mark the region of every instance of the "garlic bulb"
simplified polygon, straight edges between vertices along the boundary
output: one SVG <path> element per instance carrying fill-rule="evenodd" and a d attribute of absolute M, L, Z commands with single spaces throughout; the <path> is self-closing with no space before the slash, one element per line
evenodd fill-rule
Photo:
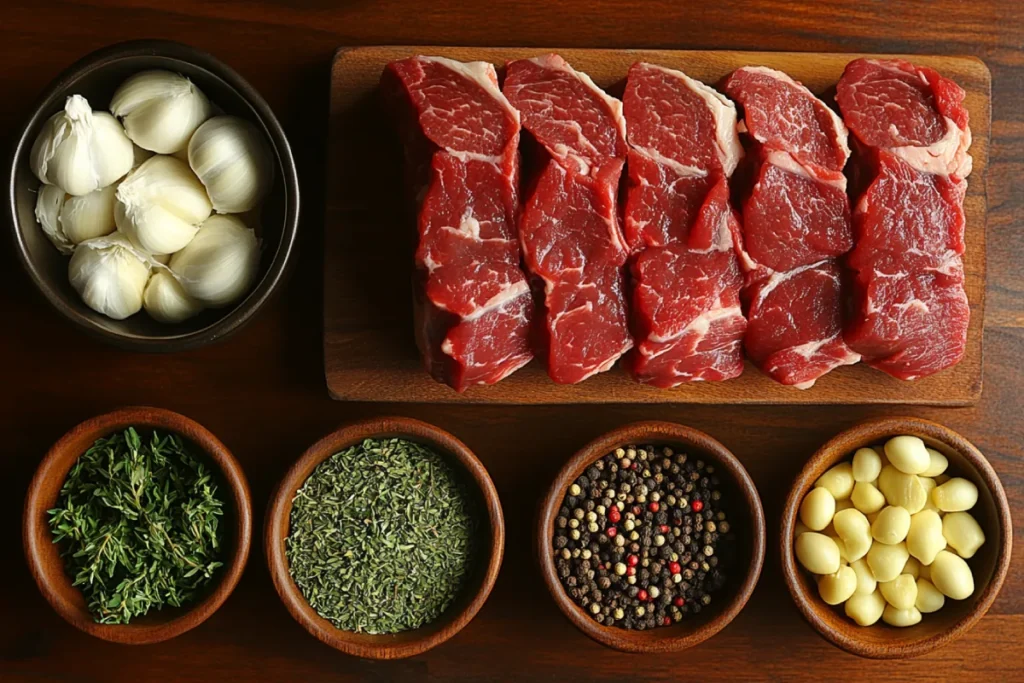
<path fill-rule="evenodd" d="M 214 214 L 203 224 L 195 238 L 183 249 L 172 257 L 169 267 L 176 275 L 187 293 L 204 304 L 214 307 L 225 306 L 237 300 L 249 290 L 257 274 L 259 262 L 259 249 L 255 233 L 234 216 Z"/>
<path fill-rule="evenodd" d="M 267 192 L 273 179 L 273 169 L 271 152 L 261 132 L 252 124 L 240 118 L 231 116 L 218 116 L 209 120 L 198 128 L 189 143 L 188 150 L 189 164 L 206 188 L 215 210 L 221 213 L 241 213 L 253 209 Z"/>
<path fill-rule="evenodd" d="M 74 94 L 66 100 L 65 109 L 49 119 L 35 141 L 30 156 L 31 169 L 43 183 L 57 186 L 69 194 L 79 196 L 107 186 L 122 177 L 132 168 L 133 150 L 131 142 L 118 122 L 107 112 L 93 112 L 86 98 Z"/>
<path fill-rule="evenodd" d="M 192 240 L 202 222 L 210 215 L 212 208 L 205 189 L 186 164 L 172 157 L 159 155 L 149 159 L 127 176 L 118 186 L 116 192 L 115 218 L 116 226 L 138 247 L 154 255 L 169 254 L 179 251 Z"/>
<path fill-rule="evenodd" d="M 168 270 L 158 270 L 153 275 L 146 286 L 143 299 L 143 305 L 148 314 L 158 321 L 168 323 L 176 323 L 181 322 L 198 314 L 203 310 L 203 305 L 187 294 L 181 285 Z"/>
<path fill-rule="evenodd" d="M 42 185 L 39 189 L 35 210 L 35 215 L 44 233 L 62 254 L 71 254 L 74 249 L 74 244 L 66 234 L 60 222 L 60 214 L 65 202 L 67 195 L 64 190 L 53 185 Z"/>
<path fill-rule="evenodd" d="M 138 73 L 129 78 L 115 91 L 111 103 L 111 112 L 122 121 L 129 138 L 142 148 L 161 154 L 170 154 L 185 148 L 197 127 L 211 115 L 211 108 L 206 96 L 188 79 L 179 74 L 162 70 L 151 70 Z"/>
<path fill-rule="evenodd" d="M 139 253 L 122 234 L 114 234 L 85 241 L 79 245 L 69 263 L 69 277 L 71 284 L 90 308 L 116 320 L 122 320 L 141 310 L 144 290 L 150 275 L 150 265 L 145 255 Z"/>
<path fill-rule="evenodd" d="M 60 223 L 64 232 L 73 244 L 78 244 L 92 238 L 108 235 L 116 230 L 114 215 L 116 185 L 111 185 L 82 196 L 67 196 L 60 214 Z"/>

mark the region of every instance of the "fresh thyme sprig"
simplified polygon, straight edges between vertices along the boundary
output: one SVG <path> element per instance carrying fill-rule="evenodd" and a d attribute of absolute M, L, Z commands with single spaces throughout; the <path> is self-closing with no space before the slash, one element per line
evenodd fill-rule
<path fill-rule="evenodd" d="M 218 561 L 223 533 L 219 522 L 224 506 L 211 471 L 195 448 L 178 436 L 151 432 L 146 443 L 133 427 L 97 441 L 78 460 L 66 477 L 56 507 L 48 512 L 55 543 L 61 544 L 66 570 L 85 597 L 90 611 L 98 623 L 123 624 L 154 609 L 185 604 L 197 597 L 223 563 Z"/>

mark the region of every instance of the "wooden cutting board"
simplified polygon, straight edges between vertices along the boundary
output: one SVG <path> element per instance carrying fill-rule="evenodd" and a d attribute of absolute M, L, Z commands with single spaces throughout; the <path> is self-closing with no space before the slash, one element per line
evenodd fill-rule
<path fill-rule="evenodd" d="M 966 356 L 957 366 L 916 382 L 903 382 L 862 364 L 838 368 L 804 391 L 776 384 L 748 362 L 743 376 L 726 382 L 696 383 L 668 390 L 637 384 L 619 367 L 573 386 L 555 385 L 537 360 L 492 387 L 476 387 L 461 395 L 432 379 L 422 368 L 412 335 L 411 275 L 414 231 L 404 202 L 401 154 L 376 97 L 376 86 L 386 63 L 416 54 L 439 55 L 462 61 L 483 60 L 496 64 L 555 51 L 612 93 L 620 96 L 627 70 L 635 61 L 648 61 L 683 71 L 711 85 L 741 65 L 764 65 L 785 71 L 828 100 L 846 64 L 862 54 L 792 53 L 716 51 L 630 50 L 378 46 L 340 49 L 334 59 L 331 82 L 329 168 L 325 233 L 324 355 L 327 383 L 331 396 L 339 400 L 519 404 L 608 403 L 853 404 L 861 403 L 967 405 L 981 397 L 985 284 L 986 199 L 985 184 L 990 130 L 991 76 L 985 64 L 976 58 L 940 56 L 909 56 L 910 61 L 934 68 L 966 89 L 972 131 L 974 166 L 965 203 L 967 223 L 965 265 L 967 294 L 971 309 Z"/>

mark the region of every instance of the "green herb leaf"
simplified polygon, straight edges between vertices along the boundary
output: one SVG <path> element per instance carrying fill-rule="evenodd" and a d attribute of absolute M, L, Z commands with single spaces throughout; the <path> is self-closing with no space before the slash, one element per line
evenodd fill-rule
<path fill-rule="evenodd" d="M 147 441 L 133 427 L 95 442 L 74 464 L 63 485 L 56 508 L 48 511 L 54 543 L 61 543 L 67 571 L 76 587 L 80 587 L 97 622 L 121 625 L 162 606 L 184 604 L 199 596 L 221 563 L 217 561 L 221 532 L 218 520 L 224 511 L 209 469 L 199 451 L 176 435 L 151 432 Z"/>

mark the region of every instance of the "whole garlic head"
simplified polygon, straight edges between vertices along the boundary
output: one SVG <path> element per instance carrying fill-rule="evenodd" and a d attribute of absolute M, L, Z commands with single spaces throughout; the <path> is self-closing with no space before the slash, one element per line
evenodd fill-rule
<path fill-rule="evenodd" d="M 172 157 L 157 155 L 144 162 L 124 179 L 116 189 L 115 216 L 116 226 L 138 247 L 154 255 L 170 254 L 178 251 L 188 244 L 197 233 L 199 225 L 210 215 L 212 208 L 204 187 L 186 164 Z"/>
<path fill-rule="evenodd" d="M 69 282 L 90 308 L 115 320 L 122 320 L 138 312 L 142 307 L 143 294 L 151 271 L 151 266 L 145 255 L 138 252 L 122 234 L 114 234 L 85 241 L 79 245 L 69 263 Z"/>
<path fill-rule="evenodd" d="M 228 305 L 240 298 L 250 289 L 258 272 L 259 260 L 259 247 L 254 231 L 246 227 L 238 218 L 228 215 L 215 214 L 206 220 L 193 240 L 183 249 L 173 256 L 169 265 L 188 294 L 208 306 L 219 307 Z"/>
<path fill-rule="evenodd" d="M 206 188 L 214 208 L 218 213 L 242 213 L 253 209 L 268 191 L 273 180 L 273 168 L 271 151 L 263 135 L 253 124 L 235 116 L 216 116 L 207 121 L 197 129 L 188 146 L 189 164 Z"/>
<path fill-rule="evenodd" d="M 190 80 L 179 74 L 163 70 L 151 70 L 138 73 L 128 78 L 115 92 L 111 101 L 111 112 L 122 121 L 128 137 L 142 148 L 161 154 L 170 154 L 186 148 L 190 138 L 199 125 L 211 115 L 211 108 L 208 99 Z"/>
<path fill-rule="evenodd" d="M 107 112 L 94 112 L 85 98 L 79 95 L 73 95 L 66 100 L 65 109 L 49 119 L 36 139 L 30 155 L 30 166 L 41 182 L 59 187 L 68 194 L 77 196 L 84 195 L 111 184 L 123 176 L 131 169 L 133 161 L 133 148 L 121 125 Z"/>
<path fill-rule="evenodd" d="M 181 285 L 169 270 L 160 269 L 155 272 L 146 286 L 143 299 L 143 305 L 147 313 L 158 321 L 166 323 L 179 323 L 192 317 L 203 311 L 203 304 L 187 294 Z"/>
<path fill-rule="evenodd" d="M 66 234 L 60 221 L 60 214 L 65 202 L 67 195 L 64 190 L 53 185 L 42 185 L 39 189 L 35 210 L 35 216 L 43 232 L 60 252 L 67 255 L 72 253 L 75 245 Z"/>

